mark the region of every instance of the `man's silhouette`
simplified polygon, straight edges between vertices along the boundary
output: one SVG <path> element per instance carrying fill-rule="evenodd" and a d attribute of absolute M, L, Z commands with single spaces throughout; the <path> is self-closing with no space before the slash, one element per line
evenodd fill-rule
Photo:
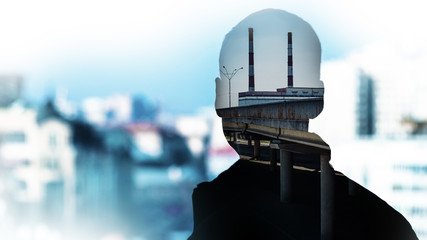
<path fill-rule="evenodd" d="M 308 132 L 308 119 L 317 116 L 323 107 L 323 85 L 320 80 L 320 43 L 311 26 L 300 18 L 285 11 L 268 9 L 250 15 L 237 25 L 226 37 L 222 47 L 220 59 L 220 69 L 247 68 L 248 75 L 235 72 L 232 79 L 229 71 L 221 72 L 224 76 L 216 79 L 216 106 L 218 115 L 222 117 L 224 132 L 230 135 L 231 144 L 241 157 L 250 156 L 245 160 L 241 159 L 211 182 L 205 182 L 198 185 L 193 194 L 194 230 L 191 239 L 418 239 L 405 218 L 378 197 L 330 167 L 328 163 L 330 154 L 329 146 L 313 133 Z M 325 235 L 323 226 L 329 219 L 332 232 Z M 324 200 L 325 186 L 332 186 L 327 197 L 326 206 Z M 272 148 L 280 149 L 280 157 L 274 155 Z M 325 217 L 325 210 L 329 207 L 335 210 Z M 327 179 L 329 185 L 325 185 L 324 176 L 330 171 Z M 280 158 L 280 166 L 276 165 L 275 158 Z M 275 165 L 269 166 L 264 160 L 269 160 Z"/>

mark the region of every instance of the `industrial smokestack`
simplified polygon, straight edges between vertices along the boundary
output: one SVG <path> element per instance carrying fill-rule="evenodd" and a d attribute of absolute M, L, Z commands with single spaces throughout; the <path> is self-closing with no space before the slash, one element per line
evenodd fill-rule
<path fill-rule="evenodd" d="M 292 45 L 292 32 L 288 32 L 288 76 L 287 74 L 288 85 L 286 86 L 290 87 L 293 87 L 293 62 Z"/>
<path fill-rule="evenodd" d="M 253 42 L 253 28 L 249 28 L 249 90 L 250 92 L 255 90 L 254 85 L 254 61 Z"/>

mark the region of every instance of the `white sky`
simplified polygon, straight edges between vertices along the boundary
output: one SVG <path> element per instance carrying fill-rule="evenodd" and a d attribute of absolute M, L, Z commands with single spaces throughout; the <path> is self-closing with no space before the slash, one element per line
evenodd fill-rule
<path fill-rule="evenodd" d="M 316 1 L 285 1 L 279 0 L 251 1 L 234 1 L 216 0 L 198 1 L 192 0 L 174 1 L 170 0 L 150 1 L 88 1 L 78 0 L 65 2 L 52 0 L 30 1 L 17 0 L 13 1 L 0 0 L 0 74 L 22 74 L 26 80 L 26 93 L 34 100 L 53 93 L 56 87 L 68 87 L 70 100 L 79 100 L 90 95 L 106 96 L 118 92 L 146 94 L 149 98 L 158 99 L 165 105 L 165 109 L 178 112 L 190 112 L 197 107 L 209 105 L 213 107 L 215 92 L 214 80 L 218 75 L 218 60 L 220 47 L 225 34 L 240 21 L 251 13 L 266 8 L 274 8 L 283 9 L 299 16 L 311 24 L 318 35 L 322 45 L 322 60 L 340 59 L 372 42 L 401 42 L 403 47 L 409 46 L 417 51 L 413 46 L 425 45 L 425 33 L 423 24 L 427 20 L 419 1 L 392 2 L 386 1 L 340 1 L 336 0 Z"/>

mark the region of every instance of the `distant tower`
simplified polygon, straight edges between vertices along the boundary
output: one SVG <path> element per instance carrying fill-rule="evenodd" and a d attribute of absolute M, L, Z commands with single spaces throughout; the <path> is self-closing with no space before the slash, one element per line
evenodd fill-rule
<path fill-rule="evenodd" d="M 375 88 L 373 79 L 369 76 L 362 72 L 359 78 L 358 98 L 357 107 L 357 135 L 362 136 L 373 136 L 375 133 Z"/>
<path fill-rule="evenodd" d="M 288 72 L 287 78 L 288 82 L 287 87 L 293 87 L 293 61 L 292 44 L 292 32 L 288 32 Z"/>
<path fill-rule="evenodd" d="M 249 92 L 251 92 L 255 90 L 254 83 L 254 57 L 253 38 L 253 28 L 249 28 Z"/>
<path fill-rule="evenodd" d="M 20 76 L 8 75 L 1 75 L 0 78 L 0 108 L 8 107 L 8 106 L 21 97 L 22 84 L 23 80 Z"/>

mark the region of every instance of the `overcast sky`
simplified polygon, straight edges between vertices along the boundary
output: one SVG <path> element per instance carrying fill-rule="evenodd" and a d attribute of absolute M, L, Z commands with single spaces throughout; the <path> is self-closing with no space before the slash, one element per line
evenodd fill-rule
<path fill-rule="evenodd" d="M 214 79 L 218 76 L 218 61 L 221 44 L 226 33 L 241 20 L 252 13 L 265 8 L 276 8 L 285 10 L 296 14 L 310 23 L 318 35 L 321 42 L 323 62 L 345 58 L 352 52 L 357 51 L 374 42 L 388 41 L 405 43 L 411 45 L 414 38 L 420 46 L 426 38 L 421 25 L 427 20 L 416 1 L 405 1 L 405 3 L 390 3 L 386 1 L 339 1 L 335 0 L 319 1 L 236 1 L 214 0 L 200 1 L 192 0 L 174 1 L 170 0 L 148 1 L 87 1 L 79 0 L 63 2 L 50 0 L 34 1 L 1 1 L 0 2 L 0 74 L 20 74 L 26 79 L 26 94 L 32 99 L 40 99 L 44 96 L 54 93 L 56 87 L 64 87 L 69 89 L 69 98 L 74 101 L 79 101 L 88 96 L 107 96 L 118 92 L 129 93 L 141 93 L 152 99 L 157 99 L 164 105 L 164 109 L 178 113 L 189 113 L 202 106 L 213 106 L 215 95 Z"/>

